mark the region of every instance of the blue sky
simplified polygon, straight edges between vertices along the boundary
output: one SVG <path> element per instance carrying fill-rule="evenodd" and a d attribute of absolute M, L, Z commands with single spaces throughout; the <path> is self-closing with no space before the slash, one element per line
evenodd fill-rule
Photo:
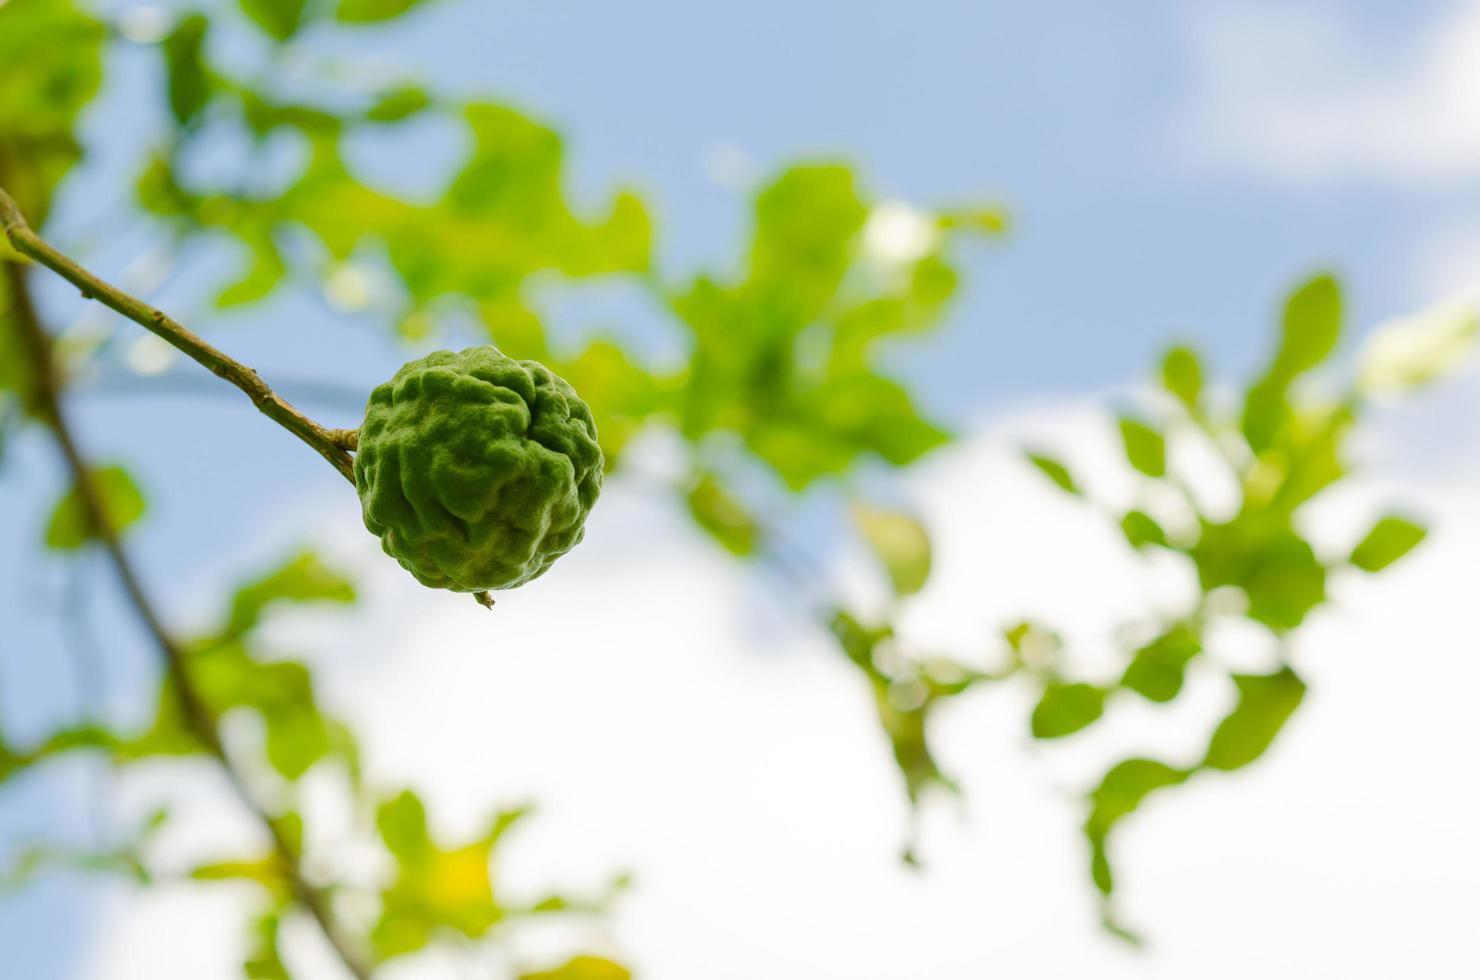
<path fill-rule="evenodd" d="M 599 203 L 615 185 L 635 184 L 656 207 L 663 259 L 673 274 L 732 261 L 748 221 L 742 196 L 711 173 L 719 150 L 750 159 L 761 174 L 799 156 L 849 158 L 882 195 L 930 204 L 1000 200 L 1014 214 L 1015 230 L 1005 242 L 969 248 L 966 296 L 936 342 L 902 352 L 899 371 L 921 385 L 930 407 L 966 428 L 994 410 L 1115 387 L 1138 377 L 1172 336 L 1192 337 L 1222 365 L 1245 371 L 1265 352 L 1280 294 L 1312 269 L 1333 268 L 1347 285 L 1353 326 L 1364 327 L 1480 281 L 1480 146 L 1469 136 L 1479 103 L 1480 6 L 1460 3 L 1146 3 L 814 2 L 568 4 L 436 2 L 395 28 L 305 39 L 308 50 L 339 55 L 366 80 L 413 74 L 442 89 L 509 99 L 563 130 L 577 199 Z M 152 396 L 141 383 L 79 394 L 76 411 L 93 454 L 128 461 L 143 477 L 153 509 L 134 546 L 178 618 L 199 618 L 224 581 L 270 557 L 297 513 L 333 499 L 354 508 L 322 462 L 230 397 Z M 355 423 L 354 394 L 388 375 L 404 356 L 370 320 L 336 316 L 318 296 L 290 295 L 232 317 L 209 316 L 203 300 L 232 259 L 215 251 L 185 265 L 155 296 L 331 424 Z M 0 653 L 0 704 L 22 729 L 67 709 L 67 694 L 18 702 L 18 690 L 66 689 L 66 647 L 51 612 L 69 573 L 52 561 L 32 562 L 37 523 L 59 483 L 47 446 L 25 440 L 14 448 L 0 486 L 13 519 L 0 525 L 1 569 L 17 586 L 0 592 L 0 621 L 19 624 Z M 90 162 L 68 189 L 53 226 L 61 245 L 82 249 L 100 272 L 116 278 L 154 235 L 112 197 L 156 132 L 154 52 L 122 45 L 113 58 L 111 87 L 88 121 Z M 64 921 L 57 902 L 82 900 L 76 884 L 52 885 L 8 906 L 0 921 L 0 946 L 35 958 L 25 976 L 69 976 L 58 947 L 25 938 L 38 924 Z M 457 139 L 429 129 L 415 148 L 364 145 L 360 159 L 381 179 L 417 186 L 455 159 Z M 91 571 L 97 622 L 122 694 L 148 658 L 99 568 Z M 68 776 L 6 798 L 0 835 L 33 829 L 72 809 L 77 788 Z M 630 316 L 638 331 L 660 331 L 637 298 L 595 286 L 551 308 L 577 328 Z M 45 308 L 61 324 L 80 312 L 75 296 L 49 287 Z M 341 384 L 349 397 L 324 398 L 294 380 Z M 226 53 L 250 62 L 253 45 L 236 39 Z"/>

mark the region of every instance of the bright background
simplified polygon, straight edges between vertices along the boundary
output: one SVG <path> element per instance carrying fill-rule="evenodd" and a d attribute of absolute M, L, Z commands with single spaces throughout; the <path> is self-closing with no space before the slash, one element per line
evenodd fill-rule
<path fill-rule="evenodd" d="M 1124 910 L 1153 942 L 1137 956 L 1097 931 L 1073 797 L 1116 749 L 1154 747 L 1147 718 L 1112 725 L 1093 752 L 1026 744 L 1022 691 L 983 692 L 950 707 L 940 734 L 947 762 L 969 791 L 964 812 L 938 805 L 927 818 L 922 875 L 897 864 L 905 808 L 865 693 L 813 629 L 660 504 L 614 479 L 581 549 L 533 588 L 501 598 L 496 615 L 421 589 L 379 557 L 335 474 L 230 397 L 192 384 L 193 367 L 177 364 L 160 379 L 113 378 L 78 396 L 77 415 L 93 454 L 137 463 L 152 505 L 134 548 L 175 622 L 202 623 L 227 585 L 307 537 L 366 571 L 366 613 L 286 624 L 281 639 L 314 653 L 335 710 L 358 723 L 373 773 L 411 781 L 467 827 L 492 804 L 536 797 L 542 812 L 508 847 L 510 883 L 579 882 L 630 865 L 638 882 L 612 922 L 612 939 L 647 980 L 858 980 L 929 976 L 1469 977 L 1480 974 L 1476 746 L 1477 635 L 1471 613 L 1480 544 L 1480 396 L 1473 376 L 1386 418 L 1363 450 L 1367 473 L 1318 517 L 1335 535 L 1385 500 L 1414 501 L 1435 528 L 1430 542 L 1376 585 L 1355 583 L 1302 634 L 1300 659 L 1312 696 L 1268 759 L 1235 777 L 1201 779 L 1140 813 L 1119 840 Z M 1226 372 L 1250 369 L 1266 352 L 1279 295 L 1315 267 L 1340 273 L 1357 330 L 1480 283 L 1480 4 L 829 2 L 561 4 L 441 2 L 337 52 L 367 82 L 411 68 L 451 91 L 495 94 L 552 121 L 566 134 L 578 201 L 633 182 L 656 204 L 669 273 L 731 261 L 746 226 L 742 189 L 796 155 L 846 155 L 885 196 L 935 203 L 1000 198 L 1016 218 L 1008 241 L 973 253 L 966 296 L 940 338 L 899 367 L 967 438 L 913 475 L 908 490 L 941 546 L 940 566 L 909 629 L 960 649 L 980 648 L 1005 620 L 1031 612 L 1088 636 L 1159 593 L 1095 522 L 1048 496 L 1010 451 L 1027 434 L 1078 460 L 1104 450 L 1110 428 L 1091 404 L 1123 396 L 1171 336 L 1193 337 Z M 33 531 L 62 483 L 46 444 L 18 443 L 1 494 L 17 520 L 0 523 L 0 705 L 16 729 L 40 731 L 75 709 L 70 624 L 98 636 L 120 705 L 139 699 L 149 654 L 101 566 L 66 567 L 41 555 Z M 150 894 L 65 875 L 0 901 L 0 972 L 19 977 L 215 977 L 235 968 L 239 939 L 230 890 Z M 335 314 L 323 297 L 285 296 L 232 318 L 207 313 L 208 287 L 235 259 L 208 252 L 152 292 L 329 424 L 354 424 L 362 394 L 406 356 L 366 319 Z M 87 125 L 92 156 L 64 193 L 52 234 L 107 276 L 144 276 L 154 233 L 110 195 L 163 124 L 153 113 L 157 58 L 144 48 L 121 51 Z M 84 821 L 99 774 L 82 761 L 6 789 L 0 840 Z M 676 341 L 637 297 L 595 286 L 546 309 L 559 330 L 615 323 L 658 350 Z M 395 187 L 430 186 L 460 152 L 455 137 L 428 125 L 416 148 L 363 145 L 359 162 Z M 76 297 L 50 287 L 42 298 L 56 323 L 79 315 Z M 1185 705 L 1189 746 L 1211 698 Z M 861 580 L 864 556 L 842 555 L 839 575 Z M 225 807 L 208 832 L 233 832 Z"/>

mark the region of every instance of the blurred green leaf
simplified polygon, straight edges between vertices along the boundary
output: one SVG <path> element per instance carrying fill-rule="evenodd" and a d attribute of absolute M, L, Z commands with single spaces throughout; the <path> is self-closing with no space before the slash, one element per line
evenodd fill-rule
<path fill-rule="evenodd" d="M 1140 758 L 1123 760 L 1108 771 L 1097 788 L 1090 795 L 1090 812 L 1083 829 L 1092 849 L 1092 877 L 1101 893 L 1108 896 L 1113 891 L 1114 885 L 1107 849 L 1109 835 L 1119 822 L 1137 810 L 1149 794 L 1158 789 L 1183 783 L 1190 773 L 1151 759 Z"/>
<path fill-rule="evenodd" d="M 1286 668 L 1276 673 L 1268 675 L 1232 674 L 1239 693 L 1238 704 L 1215 730 L 1202 766 L 1213 769 L 1231 771 L 1247 765 L 1261 756 L 1302 701 L 1307 686 L 1292 670 Z"/>
<path fill-rule="evenodd" d="M 554 270 L 573 277 L 646 270 L 650 260 L 651 222 L 641 201 L 630 193 L 615 194 L 608 215 L 590 223 L 572 214 L 562 189 L 563 147 L 557 133 L 502 104 L 475 103 L 464 106 L 464 117 L 473 140 L 470 155 L 437 202 L 425 205 L 408 203 L 370 188 L 355 178 L 342 160 L 337 131 L 309 132 L 312 156 L 299 181 L 271 206 L 273 222 L 307 226 L 336 260 L 345 261 L 361 247 L 383 247 L 414 305 L 424 309 L 445 295 L 464 297 L 477 302 L 501 348 L 517 351 L 518 339 L 503 336 L 511 314 L 523 337 L 532 325 L 520 292 L 526 279 L 539 270 Z"/>
<path fill-rule="evenodd" d="M 1154 702 L 1163 703 L 1173 700 L 1182 690 L 1187 665 L 1202 649 L 1200 635 L 1184 624 L 1175 624 L 1163 634 L 1137 650 L 1121 679 L 1120 686 L 1133 691 Z"/>
<path fill-rule="evenodd" d="M 482 937 L 507 914 L 494 895 L 491 873 L 492 852 L 500 837 L 526 812 L 520 809 L 498 813 L 485 834 L 470 843 L 450 849 L 439 848 L 427 834 L 425 812 L 419 799 L 408 790 L 382 805 L 377 815 L 377 825 L 388 848 L 397 859 L 399 865 L 393 882 L 381 893 L 382 911 L 370 934 L 378 957 L 386 959 L 422 949 L 439 930 L 447 929 L 473 939 Z"/>
<path fill-rule="evenodd" d="M 1335 280 L 1328 275 L 1319 275 L 1303 284 L 1286 301 L 1283 319 L 1280 347 L 1267 373 L 1247 389 L 1241 428 L 1255 454 L 1262 453 L 1270 446 L 1289 414 L 1288 396 L 1291 383 L 1300 375 L 1320 364 L 1333 351 L 1339 336 L 1342 315 L 1340 290 Z"/>
<path fill-rule="evenodd" d="M 1082 491 L 1070 472 L 1061 462 L 1049 456 L 1034 452 L 1027 452 L 1026 457 L 1036 468 L 1050 479 L 1053 483 L 1066 492 L 1076 495 L 1081 495 Z"/>
<path fill-rule="evenodd" d="M 204 48 L 209 22 L 203 14 L 191 13 L 182 18 L 161 44 L 161 51 L 165 59 L 168 103 L 176 122 L 181 125 L 191 122 L 207 104 L 211 96 L 212 84 L 204 59 Z"/>
<path fill-rule="evenodd" d="M 368 121 L 376 123 L 392 123 L 402 121 L 427 109 L 432 105 L 431 95 L 423 87 L 413 84 L 402 84 L 383 92 L 367 112 L 365 117 Z"/>
<path fill-rule="evenodd" d="M 91 484 L 99 498 L 111 529 L 115 533 L 121 532 L 140 519 L 146 511 L 144 494 L 127 470 L 118 464 L 93 470 Z M 74 550 L 97 537 L 79 491 L 74 485 L 60 500 L 52 511 L 45 533 L 46 547 L 58 550 Z"/>
<path fill-rule="evenodd" d="M 1133 548 L 1140 549 L 1152 546 L 1167 547 L 1168 540 L 1165 532 L 1157 521 L 1143 511 L 1133 509 L 1125 514 L 1121 521 L 1121 529 L 1128 542 Z"/>
<path fill-rule="evenodd" d="M 213 862 L 196 866 L 190 872 L 190 878 L 201 881 L 248 880 L 261 885 L 280 900 L 289 899 L 293 893 L 292 885 L 282 861 L 274 854 L 257 859 Z"/>
<path fill-rule="evenodd" d="M 822 164 L 791 167 L 757 195 L 755 209 L 755 232 L 750 254 L 750 288 L 761 292 L 778 328 L 795 332 L 815 319 L 834 295 L 852 259 L 856 241 L 867 214 L 850 169 L 843 165 Z"/>
<path fill-rule="evenodd" d="M 309 6 L 308 0 L 238 0 L 243 12 L 268 35 L 276 41 L 285 41 L 294 35 L 302 24 Z"/>
<path fill-rule="evenodd" d="M 1117 421 L 1126 457 L 1134 469 L 1149 477 L 1160 478 L 1166 474 L 1166 449 L 1164 435 L 1142 422 L 1131 418 L 1123 417 Z"/>
<path fill-rule="evenodd" d="M 304 706 L 274 711 L 265 716 L 266 724 L 264 750 L 269 763 L 285 778 L 291 781 L 299 779 L 318 761 L 328 755 L 331 749 L 330 736 L 325 720 L 310 704 Z"/>
<path fill-rule="evenodd" d="M 1310 611 L 1325 601 L 1326 570 L 1308 543 L 1282 522 L 1273 522 L 1265 515 L 1247 511 L 1234 520 L 1223 524 L 1205 524 L 1199 541 L 1189 552 L 1196 564 L 1204 592 L 1224 586 L 1238 586 L 1249 599 L 1248 616 L 1280 633 L 1296 628 Z"/>
<path fill-rule="evenodd" d="M 1288 384 L 1286 379 L 1276 376 L 1268 376 L 1250 386 L 1246 392 L 1241 425 L 1241 430 L 1252 451 L 1257 454 L 1265 452 L 1269 448 L 1290 410 L 1287 399 Z"/>
<path fill-rule="evenodd" d="M 214 299 L 218 308 L 225 309 L 247 305 L 266 298 L 285 278 L 289 270 L 273 238 L 269 226 L 253 227 L 241 222 L 235 230 L 249 251 L 249 258 L 244 271 L 237 279 L 223 287 Z"/>
<path fill-rule="evenodd" d="M 396 19 L 427 0 L 341 0 L 336 13 L 337 20 L 346 23 L 370 23 Z"/>
<path fill-rule="evenodd" d="M 235 594 L 224 631 L 228 636 L 238 636 L 257 626 L 265 609 L 274 603 L 327 601 L 339 603 L 351 603 L 357 598 L 352 583 L 339 572 L 329 567 L 314 553 L 305 550 L 294 556 L 275 569 L 239 588 Z"/>
<path fill-rule="evenodd" d="M 920 522 L 908 515 L 855 502 L 850 509 L 855 524 L 886 571 L 897 595 L 906 596 L 916 593 L 923 587 L 929 575 L 931 564 L 931 546 L 928 534 Z"/>
<path fill-rule="evenodd" d="M 711 534 L 719 543 L 733 554 L 743 557 L 754 553 L 761 535 L 760 529 L 740 502 L 722 488 L 712 475 L 704 474 L 690 489 L 687 500 L 691 515 L 699 525 Z"/>
<path fill-rule="evenodd" d="M 1341 328 L 1342 300 L 1338 284 L 1331 275 L 1323 274 L 1314 277 L 1300 286 L 1287 300 L 1284 312 L 1281 344 L 1272 373 L 1291 379 L 1317 366 L 1328 357 L 1335 348 Z"/>
<path fill-rule="evenodd" d="M 251 980 L 291 980 L 281 957 L 278 940 L 280 925 L 280 915 L 276 909 L 255 918 L 251 924 L 249 952 L 243 966 L 245 976 Z"/>
<path fill-rule="evenodd" d="M 1059 738 L 1081 730 L 1100 718 L 1104 711 L 1105 691 L 1098 687 L 1085 683 L 1054 683 L 1046 687 L 1031 716 L 1031 730 L 1034 737 L 1041 739 Z"/>
<path fill-rule="evenodd" d="M 919 675 L 918 668 L 892 663 L 890 672 L 882 668 L 876 653 L 890 646 L 894 635 L 890 626 L 867 627 L 847 611 L 838 610 L 830 626 L 844 653 L 865 675 L 873 693 L 880 723 L 886 735 L 912 805 L 918 805 L 926 788 L 935 785 L 954 792 L 956 785 L 939 767 L 928 738 L 929 716 L 941 697 L 957 693 L 966 688 L 961 685 L 952 690 L 930 683 Z"/>
<path fill-rule="evenodd" d="M 81 155 L 73 130 L 79 111 L 96 95 L 103 75 L 102 50 L 106 32 L 103 24 L 70 0 L 12 0 L 0 6 L 0 89 L 0 181 L 34 227 L 41 228 L 48 213 L 53 189 Z M 0 235 L 0 260 L 15 255 L 7 240 Z"/>
<path fill-rule="evenodd" d="M 1188 346 L 1176 346 L 1167 351 L 1161 364 L 1160 377 L 1163 388 L 1175 397 L 1190 411 L 1197 411 L 1200 402 L 1203 386 L 1203 370 L 1196 352 Z"/>
<path fill-rule="evenodd" d="M 1008 230 L 1010 223 L 1009 215 L 1005 209 L 994 207 L 977 207 L 946 210 L 939 215 L 939 224 L 944 229 L 954 231 L 965 231 L 994 236 L 1003 234 Z"/>
<path fill-rule="evenodd" d="M 1424 527 L 1401 517 L 1390 515 L 1380 519 L 1351 553 L 1349 561 L 1356 567 L 1369 573 L 1378 572 L 1402 558 L 1425 538 L 1427 531 Z"/>
<path fill-rule="evenodd" d="M 581 955 L 573 958 L 562 965 L 550 970 L 521 974 L 518 980 L 631 980 L 631 974 L 628 969 L 608 959 L 587 955 Z"/>
<path fill-rule="evenodd" d="M 423 860 L 431 851 L 431 842 L 428 834 L 425 808 L 417 795 L 408 789 L 379 806 L 376 816 L 377 828 L 389 851 L 403 863 L 415 864 Z"/>

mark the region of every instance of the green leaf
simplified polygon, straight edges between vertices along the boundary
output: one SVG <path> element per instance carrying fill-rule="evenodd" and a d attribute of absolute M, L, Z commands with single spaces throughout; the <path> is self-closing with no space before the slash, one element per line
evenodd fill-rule
<path fill-rule="evenodd" d="M 846 656 L 872 678 L 878 678 L 879 672 L 873 663 L 873 653 L 876 646 L 882 641 L 892 637 L 893 631 L 888 627 L 869 628 L 850 613 L 840 610 L 835 613 L 831 626 L 833 632 Z"/>
<path fill-rule="evenodd" d="M 251 924 L 250 939 L 250 951 L 243 967 L 245 975 L 250 980 L 292 980 L 281 958 L 278 939 L 281 918 L 276 910 L 254 918 Z"/>
<path fill-rule="evenodd" d="M 280 602 L 302 602 L 325 601 L 350 604 L 356 597 L 354 587 L 345 576 L 324 564 L 316 554 L 305 550 L 291 558 L 274 570 L 242 586 L 235 594 L 224 631 L 227 636 L 238 636 L 256 627 L 267 606 Z"/>
<path fill-rule="evenodd" d="M 112 533 L 119 533 L 140 519 L 147 510 L 144 495 L 127 470 L 120 465 L 110 465 L 92 471 L 92 488 L 99 498 Z M 75 550 L 96 537 L 79 489 L 74 486 L 61 499 L 52 511 L 45 534 L 45 543 L 50 548 L 58 550 Z"/>
<path fill-rule="evenodd" d="M 438 847 L 427 835 L 424 809 L 413 793 L 405 792 L 381 806 L 376 819 L 383 839 L 399 863 L 394 881 L 381 892 L 381 916 L 371 930 L 371 941 L 381 959 L 413 952 L 426 946 L 437 932 L 447 928 L 473 940 L 484 936 L 507 915 L 495 897 L 491 875 L 492 851 L 502 835 L 527 811 L 519 809 L 498 813 L 484 836 L 451 850 Z"/>
<path fill-rule="evenodd" d="M 1116 825 L 1139 808 L 1149 794 L 1158 789 L 1183 783 L 1190 775 L 1189 771 L 1174 768 L 1156 760 L 1140 758 L 1123 760 L 1108 771 L 1097 788 L 1090 795 L 1091 810 L 1083 829 L 1092 849 L 1092 877 L 1097 888 L 1107 897 L 1113 891 L 1114 885 L 1107 849 L 1109 835 Z"/>
<path fill-rule="evenodd" d="M 1010 219 L 1006 209 L 995 207 L 976 207 L 948 210 L 941 213 L 938 219 L 940 227 L 945 230 L 971 232 L 994 237 L 1006 233 L 1010 225 Z"/>
<path fill-rule="evenodd" d="M 1164 703 L 1173 700 L 1180 692 L 1184 682 L 1187 664 L 1202 650 L 1200 636 L 1186 625 L 1178 624 L 1137 651 L 1121 678 L 1120 687 L 1134 691 L 1153 702 Z"/>
<path fill-rule="evenodd" d="M 723 489 L 713 477 L 706 473 L 696 482 L 687 495 L 688 506 L 695 521 L 732 554 L 743 557 L 754 553 L 761 536 L 760 529 L 740 502 Z"/>
<path fill-rule="evenodd" d="M 587 955 L 579 955 L 555 969 L 520 974 L 519 980 L 631 980 L 631 974 L 628 969 L 608 959 Z"/>
<path fill-rule="evenodd" d="M 1325 602 L 1326 569 L 1307 542 L 1282 522 L 1271 526 L 1259 513 L 1245 513 L 1225 524 L 1205 524 L 1199 541 L 1189 552 L 1198 568 L 1201 586 L 1205 592 L 1223 586 L 1236 586 L 1244 591 L 1249 601 L 1248 616 L 1280 633 L 1298 627 L 1312 609 Z"/>
<path fill-rule="evenodd" d="M 1288 400 L 1288 384 L 1286 379 L 1278 376 L 1268 376 L 1250 386 L 1246 392 L 1241 422 L 1241 430 L 1252 451 L 1257 454 L 1265 452 L 1270 446 L 1292 412 Z"/>
<path fill-rule="evenodd" d="M 1081 730 L 1100 718 L 1104 711 L 1105 690 L 1085 682 L 1066 684 L 1050 684 L 1044 691 L 1031 716 L 1031 730 L 1034 738 L 1047 739 L 1062 737 Z"/>
<path fill-rule="evenodd" d="M 1149 477 L 1160 478 L 1166 474 L 1166 448 L 1164 435 L 1144 423 L 1134 419 L 1122 417 L 1118 423 L 1126 458 L 1136 470 Z"/>
<path fill-rule="evenodd" d="M 1352 552 L 1349 560 L 1355 567 L 1370 573 L 1378 572 L 1402 558 L 1425 538 L 1427 531 L 1424 527 L 1401 517 L 1390 515 L 1380 519 Z"/>
<path fill-rule="evenodd" d="M 1124 515 L 1121 521 L 1121 529 L 1129 544 L 1134 548 L 1139 549 L 1151 546 L 1168 547 L 1168 540 L 1165 532 L 1156 520 L 1142 510 L 1131 510 Z"/>
<path fill-rule="evenodd" d="M 1076 495 L 1081 495 L 1082 491 L 1067 467 L 1052 457 L 1031 451 L 1025 454 L 1029 462 L 1050 479 L 1053 483 L 1066 492 Z"/>
<path fill-rule="evenodd" d="M 867 208 L 858 191 L 852 170 L 842 164 L 797 165 L 785 171 L 757 195 L 755 207 L 755 231 L 750 256 L 751 288 L 761 290 L 776 321 L 790 330 L 797 330 L 814 320 L 837 290 L 852 259 L 855 243 L 867 215 Z"/>
<path fill-rule="evenodd" d="M 317 762 L 331 751 L 330 733 L 325 719 L 310 702 L 264 713 L 265 729 L 264 750 L 269 763 L 286 779 L 296 782 Z"/>
<path fill-rule="evenodd" d="M 243 12 L 266 33 L 276 41 L 285 41 L 292 37 L 303 23 L 309 0 L 238 0 Z"/>
<path fill-rule="evenodd" d="M 376 123 L 392 123 L 404 120 L 429 108 L 432 103 L 431 97 L 423 87 L 413 84 L 403 84 L 383 92 L 367 112 L 365 117 L 368 121 Z"/>
<path fill-rule="evenodd" d="M 931 547 L 928 533 L 919 521 L 907 515 L 855 502 L 851 508 L 853 520 L 883 566 L 898 596 L 907 596 L 916 593 L 924 586 L 931 568 Z"/>
<path fill-rule="evenodd" d="M 203 14 L 193 13 L 182 18 L 171 33 L 162 42 L 161 49 L 166 65 L 168 103 L 176 122 L 182 126 L 190 122 L 207 105 L 212 93 L 212 83 L 204 61 L 204 47 L 209 21 Z"/>
<path fill-rule="evenodd" d="M 215 298 L 216 306 L 222 310 L 251 304 L 267 297 L 287 275 L 287 266 L 272 236 L 270 228 L 265 226 L 253 229 L 238 225 L 237 234 L 249 249 L 249 259 L 243 272 L 237 279 L 222 288 Z"/>
<path fill-rule="evenodd" d="M 97 93 L 102 79 L 102 49 L 107 34 L 103 24 L 71 0 L 13 0 L 0 6 L 0 125 L 0 159 L 4 159 L 3 184 L 33 227 L 41 228 L 48 214 L 53 190 L 80 157 L 80 148 L 73 131 L 79 112 Z M 15 255 L 7 240 L 0 235 L 0 260 Z"/>
<path fill-rule="evenodd" d="M 274 854 L 257 859 L 214 862 L 199 865 L 190 870 L 190 878 L 199 881 L 243 880 L 255 882 L 282 899 L 293 897 L 292 884 L 280 859 Z"/>
<path fill-rule="evenodd" d="M 1327 358 L 1334 349 L 1340 333 L 1342 310 L 1342 300 L 1338 284 L 1331 275 L 1321 274 L 1304 283 L 1287 299 L 1283 317 L 1281 345 L 1272 372 L 1286 378 L 1293 378 L 1315 367 Z"/>
<path fill-rule="evenodd" d="M 400 794 L 384 803 L 377 809 L 376 826 L 388 850 L 403 863 L 414 864 L 424 860 L 433 848 L 428 833 L 425 809 L 418 796 L 409 790 L 403 790 Z"/>
<path fill-rule="evenodd" d="M 342 0 L 335 15 L 340 22 L 349 23 L 370 23 L 396 19 L 427 0 Z"/>
<path fill-rule="evenodd" d="M 1189 347 L 1177 346 L 1168 350 L 1162 360 L 1160 378 L 1163 388 L 1175 397 L 1190 411 L 1196 411 L 1200 402 L 1203 385 L 1203 373 L 1200 361 L 1195 351 Z"/>
<path fill-rule="evenodd" d="M 1279 350 L 1267 373 L 1251 385 L 1246 393 L 1241 428 L 1252 450 L 1258 455 L 1268 449 L 1290 417 L 1289 390 L 1292 382 L 1300 375 L 1318 365 L 1330 355 L 1339 337 L 1342 311 L 1339 287 L 1330 275 L 1320 275 L 1303 284 L 1286 300 Z"/>
<path fill-rule="evenodd" d="M 1219 725 L 1212 736 L 1206 756 L 1201 765 L 1206 768 L 1229 771 L 1246 766 L 1261 756 L 1302 701 L 1306 690 L 1305 683 L 1291 670 L 1287 668 L 1271 675 L 1232 674 L 1239 693 L 1238 705 Z"/>

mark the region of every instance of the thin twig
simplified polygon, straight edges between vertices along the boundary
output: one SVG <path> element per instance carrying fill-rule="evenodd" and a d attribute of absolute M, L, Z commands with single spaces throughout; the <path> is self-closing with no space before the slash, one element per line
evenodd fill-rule
<path fill-rule="evenodd" d="M 149 330 L 218 376 L 239 387 L 262 413 L 288 430 L 330 462 L 353 485 L 353 461 L 341 430 L 329 430 L 307 417 L 274 392 L 253 369 L 233 359 L 157 309 L 103 281 L 46 242 L 31 229 L 13 199 L 0 188 L 0 221 L 13 248 L 69 281 L 79 289 L 84 298 L 94 299 Z"/>
<path fill-rule="evenodd" d="M 220 737 L 213 713 L 197 688 L 188 667 L 186 654 L 164 625 L 147 594 L 104 505 L 91 470 L 68 425 L 60 397 L 61 386 L 49 336 L 42 327 L 31 302 L 23 267 L 15 262 L 0 260 L 9 278 L 15 317 L 31 363 L 33 408 L 49 428 L 69 470 L 87 518 L 100 541 L 133 608 L 160 652 L 188 729 L 219 762 L 238 796 L 267 830 L 288 874 L 296 897 L 317 922 L 344 965 L 354 976 L 363 980 L 371 975 L 371 966 L 353 941 L 346 935 L 333 914 L 328 893 L 304 878 L 297 844 L 283 821 L 269 813 L 253 794 L 243 774 L 234 765 Z"/>

